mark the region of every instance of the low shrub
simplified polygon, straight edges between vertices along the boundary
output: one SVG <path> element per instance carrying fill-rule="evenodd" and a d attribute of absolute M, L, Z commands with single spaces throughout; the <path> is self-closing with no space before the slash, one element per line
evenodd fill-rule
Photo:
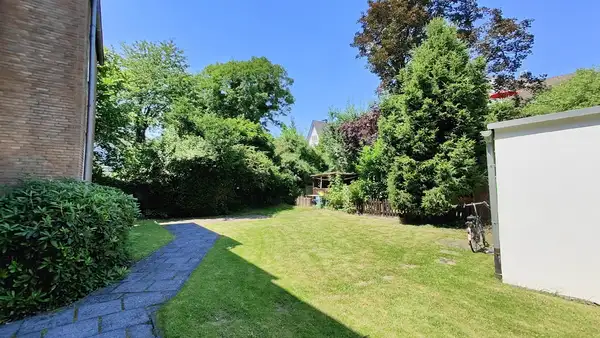
<path fill-rule="evenodd" d="M 138 201 L 118 190 L 89 183 L 70 180 L 29 180 L 7 190 L 6 194 L 0 196 L 0 249 L 2 253 L 0 260 L 0 322 L 35 312 L 53 309 L 73 301 L 119 277 L 125 272 L 129 259 L 126 242 L 129 231 L 139 214 Z"/>
<path fill-rule="evenodd" d="M 358 203 L 364 199 L 362 191 L 361 192 L 362 186 L 358 183 L 354 183 L 346 186 L 340 176 L 336 176 L 330 186 L 327 194 L 325 197 L 328 208 L 345 211 L 349 213 L 354 213 L 357 211 L 356 207 Z"/>
<path fill-rule="evenodd" d="M 345 205 L 349 195 L 347 187 L 343 182 L 340 176 L 336 176 L 332 181 L 327 192 L 326 199 L 328 207 L 334 209 L 338 210 L 342 210 Z"/>

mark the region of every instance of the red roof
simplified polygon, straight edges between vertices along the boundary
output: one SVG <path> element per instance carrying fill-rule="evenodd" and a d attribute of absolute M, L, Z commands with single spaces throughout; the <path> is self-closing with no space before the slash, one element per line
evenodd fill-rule
<path fill-rule="evenodd" d="M 517 92 L 515 91 L 502 91 L 491 94 L 490 97 L 492 99 L 496 99 L 509 97 L 517 95 Z"/>

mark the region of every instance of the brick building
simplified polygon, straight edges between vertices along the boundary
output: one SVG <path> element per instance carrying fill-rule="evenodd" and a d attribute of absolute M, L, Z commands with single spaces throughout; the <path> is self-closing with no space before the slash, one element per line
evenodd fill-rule
<path fill-rule="evenodd" d="M 71 177 L 91 180 L 91 157 L 93 153 L 93 135 L 95 96 L 96 61 L 103 63 L 103 54 L 100 6 L 100 0 L 0 0 L 0 184 L 13 183 L 23 176 L 48 177 Z"/>

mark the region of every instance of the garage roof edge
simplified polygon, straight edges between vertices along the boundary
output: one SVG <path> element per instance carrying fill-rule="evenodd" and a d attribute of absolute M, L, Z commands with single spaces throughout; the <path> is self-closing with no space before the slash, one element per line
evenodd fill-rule
<path fill-rule="evenodd" d="M 581 117 L 586 116 L 600 114 L 600 105 L 592 107 L 562 112 L 535 116 L 518 119 L 499 122 L 488 124 L 487 127 L 490 130 L 495 130 L 519 126 L 559 120 L 577 117 Z"/>

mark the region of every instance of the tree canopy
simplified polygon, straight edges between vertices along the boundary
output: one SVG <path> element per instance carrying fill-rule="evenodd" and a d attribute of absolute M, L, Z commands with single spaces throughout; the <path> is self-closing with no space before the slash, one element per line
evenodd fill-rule
<path fill-rule="evenodd" d="M 264 57 L 210 65 L 198 74 L 190 74 L 184 53 L 172 41 L 158 42 L 139 41 L 129 45 L 123 45 L 120 51 L 107 50 L 105 64 L 99 68 L 97 105 L 95 181 L 119 187 L 138 198 L 146 214 L 156 216 L 210 215 L 225 213 L 245 207 L 272 205 L 284 202 L 292 202 L 313 174 L 323 166 L 320 158 L 295 129 L 285 128 L 277 141 L 265 128 L 268 123 L 279 124 L 279 118 L 288 113 L 294 100 L 289 88 L 293 82 L 283 67 L 273 64 Z"/>
<path fill-rule="evenodd" d="M 269 123 L 280 125 L 279 117 L 289 114 L 290 106 L 295 102 L 290 90 L 293 81 L 282 66 L 272 63 L 265 57 L 254 57 L 247 61 L 232 61 L 210 65 L 196 76 L 196 84 L 200 99 L 200 103 L 207 112 L 211 112 L 224 117 L 236 117 L 240 116 L 254 122 L 260 123 L 265 126 Z"/>
<path fill-rule="evenodd" d="M 574 77 L 536 96 L 533 101 L 524 107 L 523 110 L 526 115 L 538 115 L 589 107 L 600 105 L 600 69 L 581 69 L 576 72 Z"/>
<path fill-rule="evenodd" d="M 458 197 L 470 194 L 481 181 L 484 168 L 480 160 L 483 149 L 479 134 L 483 127 L 484 119 L 487 113 L 488 93 L 489 87 L 485 74 L 485 61 L 481 58 L 471 60 L 466 43 L 457 39 L 457 29 L 448 25 L 443 19 L 434 19 L 427 27 L 427 36 L 423 43 L 414 50 L 413 57 L 406 67 L 400 71 L 399 78 L 403 84 L 399 94 L 392 95 L 381 103 L 382 118 L 379 125 L 379 135 L 392 164 L 388 179 L 388 195 L 392 204 L 407 214 L 422 216 L 442 215 L 449 210 Z"/>
<path fill-rule="evenodd" d="M 379 76 L 385 89 L 394 90 L 400 85 L 396 77 L 400 70 L 406 66 L 412 57 L 411 51 L 422 43 L 426 36 L 426 26 L 433 18 L 441 17 L 456 25 L 458 35 L 475 54 L 485 57 L 488 63 L 487 71 L 494 79 L 494 86 L 497 90 L 527 87 L 538 89 L 543 79 L 528 72 L 518 77 L 517 73 L 526 57 L 531 54 L 534 38 L 530 31 L 532 20 L 526 19 L 506 18 L 500 9 L 492 9 L 479 6 L 475 0 L 368 0 L 368 7 L 359 20 L 362 29 L 355 34 L 353 46 L 358 48 L 360 57 L 366 57 L 371 71 Z"/>

